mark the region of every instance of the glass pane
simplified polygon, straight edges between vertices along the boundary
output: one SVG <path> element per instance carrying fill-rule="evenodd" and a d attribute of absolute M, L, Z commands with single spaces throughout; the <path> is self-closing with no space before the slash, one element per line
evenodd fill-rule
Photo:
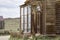
<path fill-rule="evenodd" d="M 23 23 L 23 16 L 21 16 L 21 23 Z"/>
<path fill-rule="evenodd" d="M 23 23 L 21 23 L 21 28 L 23 32 Z"/>
<path fill-rule="evenodd" d="M 21 8 L 21 15 L 23 15 L 23 8 Z"/>
<path fill-rule="evenodd" d="M 27 24 L 25 24 L 25 31 L 27 28 Z"/>
<path fill-rule="evenodd" d="M 27 24 L 25 24 L 25 26 L 24 29 L 25 27 L 24 33 L 27 33 Z"/>
<path fill-rule="evenodd" d="M 28 18 L 28 23 L 32 22 L 31 21 L 31 15 L 29 15 Z"/>
<path fill-rule="evenodd" d="M 27 23 L 27 16 L 25 16 L 25 23 Z"/>
<path fill-rule="evenodd" d="M 31 24 L 28 24 L 28 32 L 31 32 Z"/>
<path fill-rule="evenodd" d="M 29 30 L 31 28 L 31 24 L 29 22 Z"/>
<path fill-rule="evenodd" d="M 27 15 L 27 8 L 26 6 L 24 12 L 25 14 L 23 15 Z"/>
<path fill-rule="evenodd" d="M 31 7 L 32 6 L 28 5 L 28 13 L 30 16 L 31 12 Z"/>

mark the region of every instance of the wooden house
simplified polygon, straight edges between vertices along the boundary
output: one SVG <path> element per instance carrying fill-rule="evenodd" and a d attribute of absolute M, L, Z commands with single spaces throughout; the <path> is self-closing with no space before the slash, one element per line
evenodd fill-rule
<path fill-rule="evenodd" d="M 20 8 L 20 19 L 21 17 L 20 22 L 20 32 L 23 32 L 23 35 L 25 33 L 29 33 L 34 35 L 38 33 L 42 34 L 43 35 L 53 35 L 60 34 L 60 1 L 58 0 L 26 0 L 25 3 L 26 4 L 21 5 Z"/>

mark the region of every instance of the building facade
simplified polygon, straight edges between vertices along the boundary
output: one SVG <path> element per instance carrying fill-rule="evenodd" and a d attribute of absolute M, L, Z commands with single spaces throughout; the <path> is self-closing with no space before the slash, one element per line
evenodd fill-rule
<path fill-rule="evenodd" d="M 4 29 L 4 20 L 3 16 L 0 16 L 0 29 Z"/>
<path fill-rule="evenodd" d="M 60 6 L 60 1 L 58 0 L 26 0 L 25 3 L 26 4 L 21 5 L 20 8 L 20 19 L 21 17 L 20 24 L 20 32 L 24 31 L 22 32 L 25 33 L 30 33 L 34 35 L 34 34 L 39 33 L 45 35 L 51 34 L 52 35 L 56 34 L 60 34 L 60 20 L 59 22 L 60 18 L 60 15 L 59 17 L 60 11 L 59 13 L 60 9 L 59 10 Z"/>
<path fill-rule="evenodd" d="M 11 32 L 16 32 L 20 30 L 19 25 L 20 27 L 20 18 L 5 18 L 4 20 L 5 24 L 4 27 L 5 25 L 4 31 L 9 31 L 7 32 L 13 31 Z"/>

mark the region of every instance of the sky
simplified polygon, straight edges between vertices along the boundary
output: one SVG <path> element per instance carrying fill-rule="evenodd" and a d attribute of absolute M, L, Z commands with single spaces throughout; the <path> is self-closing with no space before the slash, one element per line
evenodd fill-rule
<path fill-rule="evenodd" d="M 21 16 L 20 15 L 20 10 L 19 6 L 23 4 L 24 4 L 25 0 L 0 0 L 0 16 L 3 16 L 5 18 L 13 18 Z"/>

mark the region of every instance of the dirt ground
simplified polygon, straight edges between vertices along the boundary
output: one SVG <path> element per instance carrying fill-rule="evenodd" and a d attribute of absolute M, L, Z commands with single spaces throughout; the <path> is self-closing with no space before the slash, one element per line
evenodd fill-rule
<path fill-rule="evenodd" d="M 0 40 L 9 40 L 10 36 L 9 35 L 7 36 L 0 36 Z"/>

